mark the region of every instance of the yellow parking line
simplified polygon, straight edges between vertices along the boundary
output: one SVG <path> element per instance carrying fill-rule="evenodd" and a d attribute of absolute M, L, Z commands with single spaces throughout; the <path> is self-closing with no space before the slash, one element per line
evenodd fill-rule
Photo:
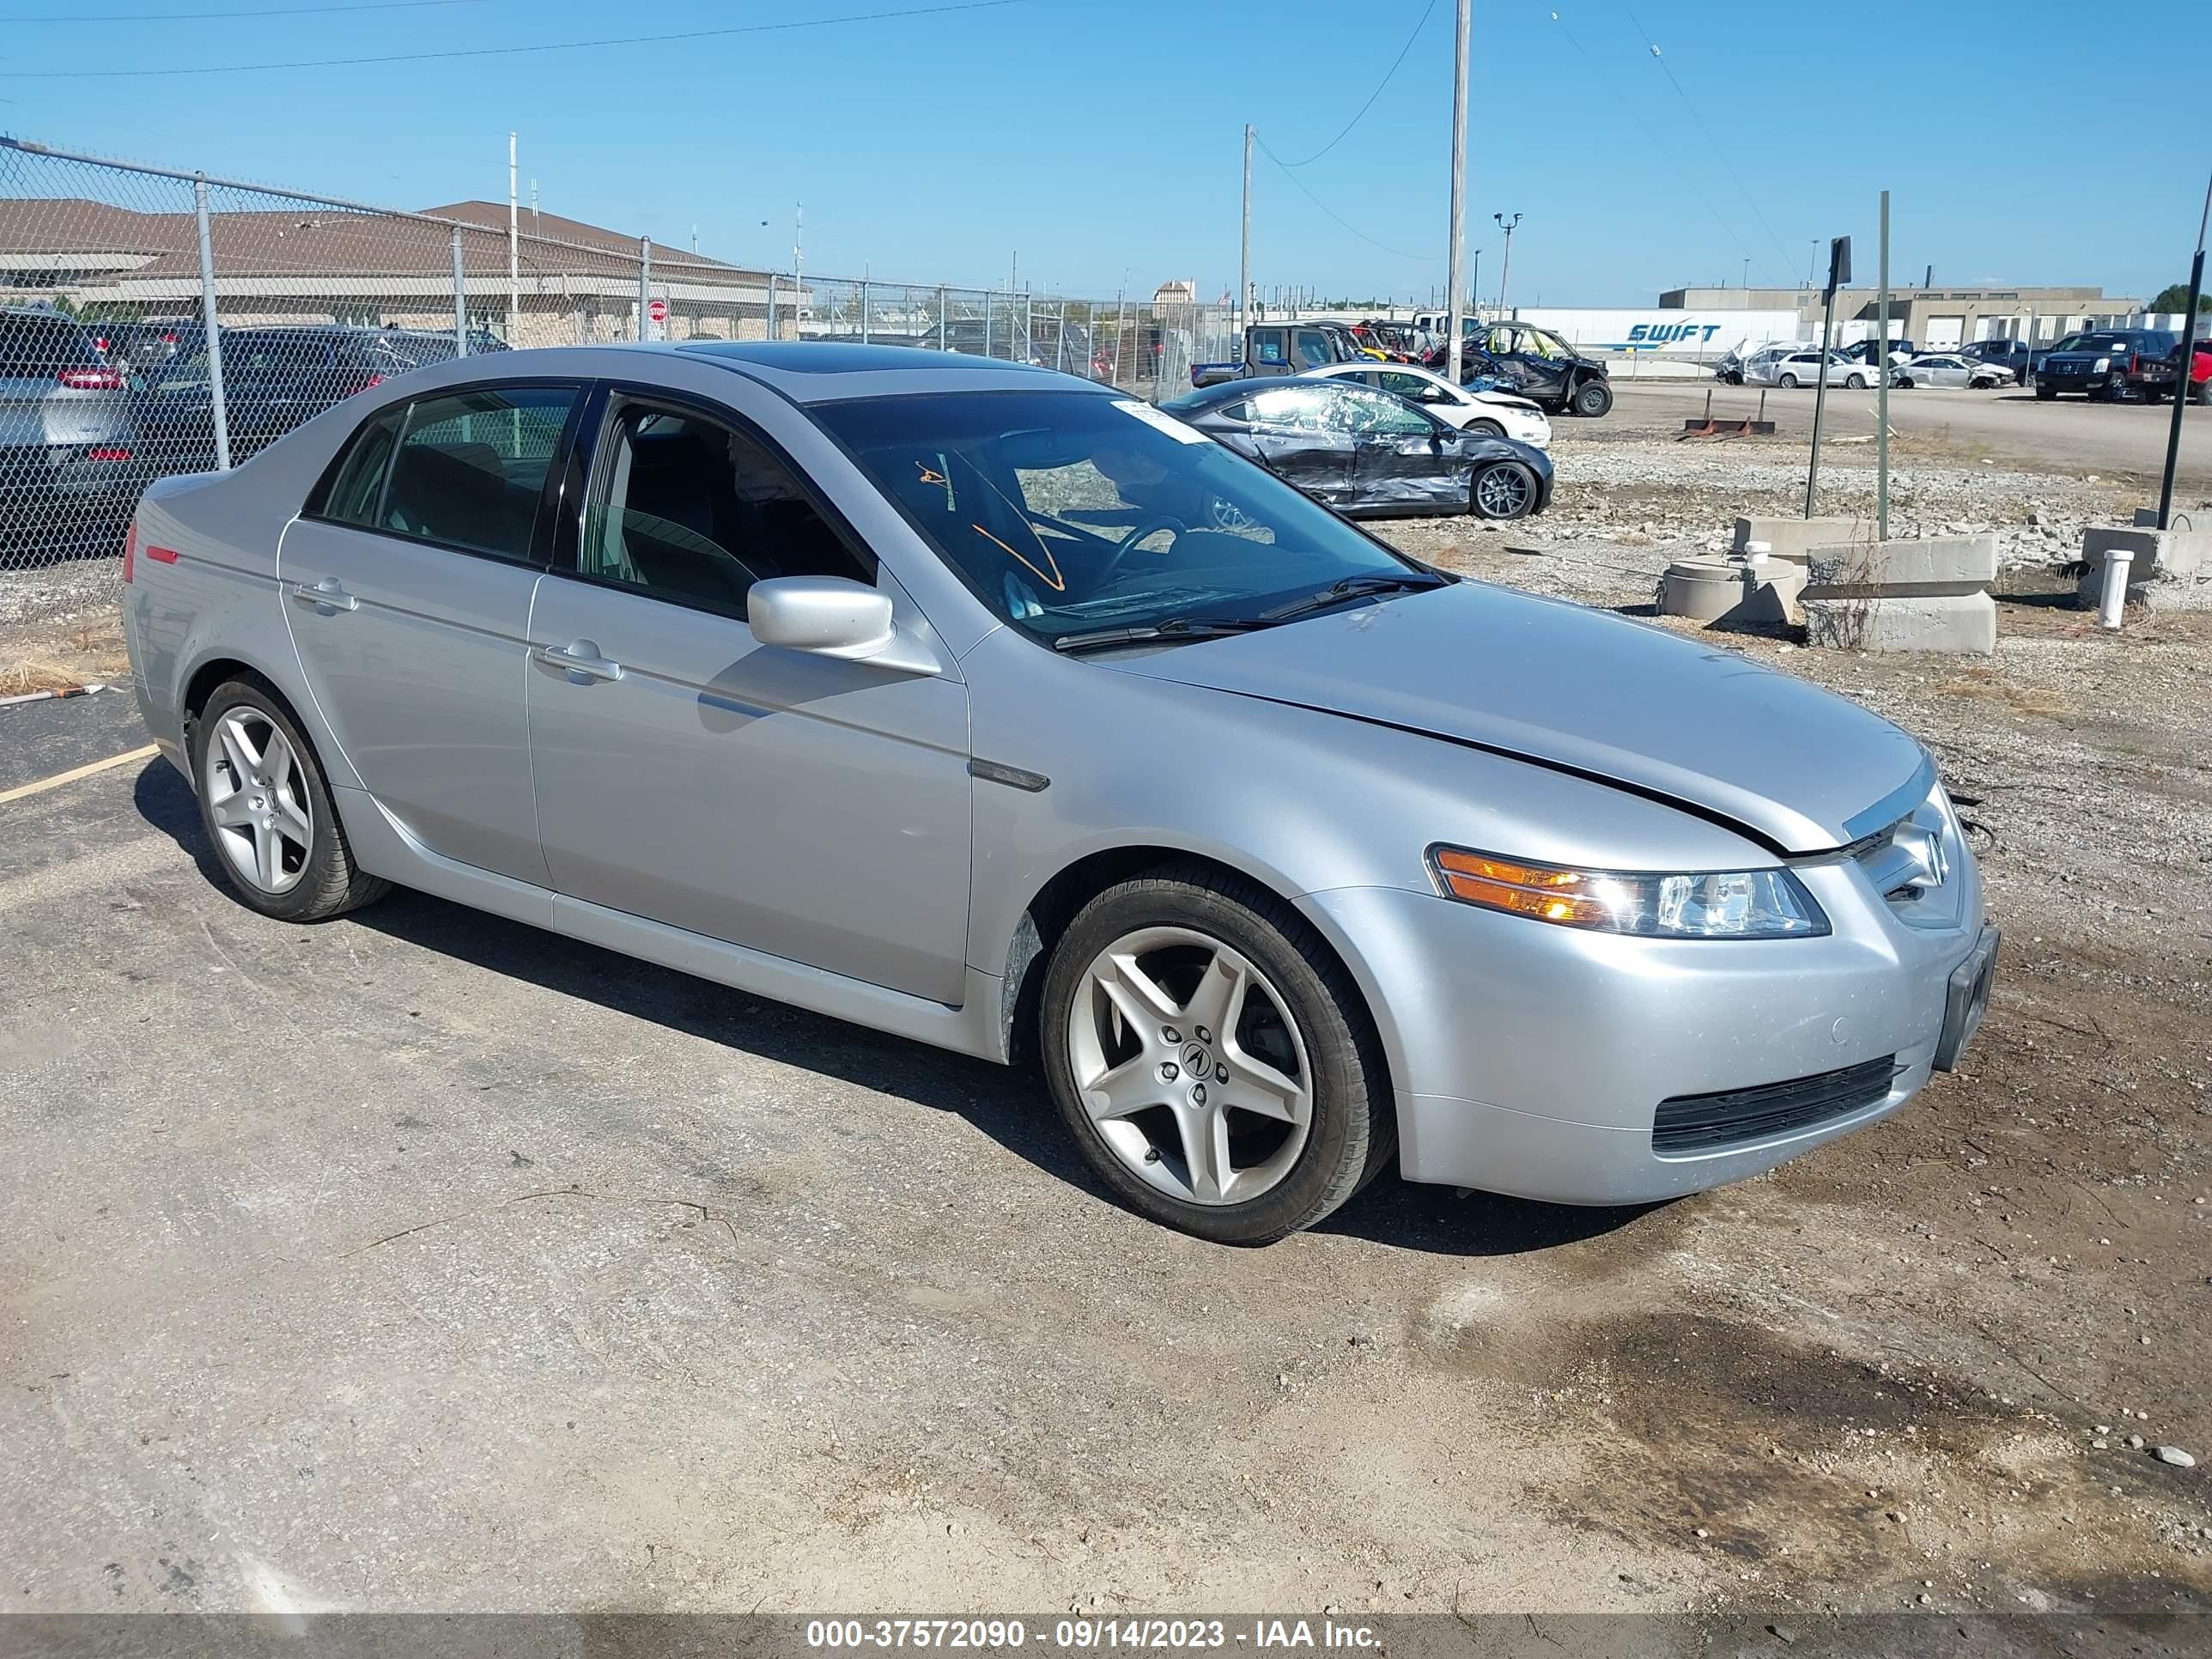
<path fill-rule="evenodd" d="M 0 793 L 0 804 L 5 804 L 70 783 L 78 780 L 152 757 L 159 752 L 157 745 L 150 744 L 138 749 L 114 756 Z"/>

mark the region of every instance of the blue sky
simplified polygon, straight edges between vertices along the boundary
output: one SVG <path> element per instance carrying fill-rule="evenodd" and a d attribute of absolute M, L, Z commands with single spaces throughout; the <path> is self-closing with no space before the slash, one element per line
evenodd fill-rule
<path fill-rule="evenodd" d="M 1287 162 L 1322 149 L 1373 90 L 1428 0 L 1038 0 L 985 10 L 799 31 L 452 61 L 200 76 L 192 66 L 568 40 L 888 10 L 927 0 L 667 0 L 627 8 L 575 0 L 505 0 L 220 21 L 43 23 L 29 16 L 262 9 L 283 0 L 0 0 L 0 129 L 45 142 L 409 206 L 505 193 L 506 131 L 514 126 L 546 209 L 614 227 L 737 259 L 788 263 L 794 203 L 805 201 L 809 270 L 933 282 L 1003 283 L 1014 254 L 1035 286 L 1102 295 L 1188 276 L 1217 294 L 1235 282 L 1243 123 Z M 2046 0 L 1875 1 L 1841 9 L 1744 0 L 1477 0 L 1470 129 L 1470 230 L 1486 295 L 1498 293 L 1497 210 L 1526 215 L 1514 243 L 1511 295 L 1522 304 L 1648 304 L 1662 286 L 1729 282 L 1802 281 L 1814 240 L 1848 232 L 1870 277 L 1878 189 L 1893 191 L 1894 278 L 1935 265 L 1938 282 L 2094 283 L 2137 297 L 2185 276 L 2212 151 L 2203 103 L 2148 94 L 2142 71 L 2212 47 L 2212 4 L 2161 7 L 2159 45 L 2118 48 L 2121 78 L 2064 42 L 2098 33 L 2076 8 Z M 1423 297 L 1443 279 L 1452 0 L 1437 0 L 1398 76 L 1350 136 L 1296 176 L 1345 228 L 1262 155 L 1255 168 L 1254 280 Z M 149 79 L 83 76 L 88 69 L 162 70 Z M 2079 91 L 2070 102 L 2049 96 L 2053 75 Z"/>

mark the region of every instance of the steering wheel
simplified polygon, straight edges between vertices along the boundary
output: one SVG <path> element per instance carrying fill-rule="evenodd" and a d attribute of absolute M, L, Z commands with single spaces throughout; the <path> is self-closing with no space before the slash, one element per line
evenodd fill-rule
<path fill-rule="evenodd" d="M 1147 538 L 1163 529 L 1171 530 L 1179 537 L 1188 532 L 1189 526 L 1182 520 L 1171 515 L 1159 514 L 1143 520 L 1121 538 L 1098 572 L 1096 586 L 1103 588 L 1109 584 L 1127 556 Z"/>

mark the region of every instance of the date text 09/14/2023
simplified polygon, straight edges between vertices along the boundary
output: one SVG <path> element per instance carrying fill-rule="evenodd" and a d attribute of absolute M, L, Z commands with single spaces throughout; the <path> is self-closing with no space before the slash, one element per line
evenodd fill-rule
<path fill-rule="evenodd" d="M 805 1630 L 807 1647 L 822 1650 L 917 1648 L 1001 1651 L 1030 1645 L 1063 1651 L 1113 1651 L 1124 1650 L 1242 1649 L 1255 1651 L 1368 1649 L 1376 1645 L 1378 1634 L 1368 1626 L 1297 1618 L 1261 1618 L 1234 1622 L 1208 1618 L 1060 1618 L 1049 1624 L 1012 1618 L 905 1617 L 809 1620 Z"/>

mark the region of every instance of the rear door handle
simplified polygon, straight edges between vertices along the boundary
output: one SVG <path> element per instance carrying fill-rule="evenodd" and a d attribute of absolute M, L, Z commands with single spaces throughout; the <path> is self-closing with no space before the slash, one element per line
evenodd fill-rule
<path fill-rule="evenodd" d="M 536 647 L 535 654 L 540 661 L 564 672 L 601 680 L 614 681 L 623 678 L 623 665 L 600 655 L 594 641 L 579 639 L 566 647 L 549 645 Z"/>
<path fill-rule="evenodd" d="M 351 611 L 359 609 L 360 600 L 344 590 L 335 577 L 325 577 L 316 583 L 295 582 L 289 586 L 290 595 L 295 601 L 335 611 Z"/>

